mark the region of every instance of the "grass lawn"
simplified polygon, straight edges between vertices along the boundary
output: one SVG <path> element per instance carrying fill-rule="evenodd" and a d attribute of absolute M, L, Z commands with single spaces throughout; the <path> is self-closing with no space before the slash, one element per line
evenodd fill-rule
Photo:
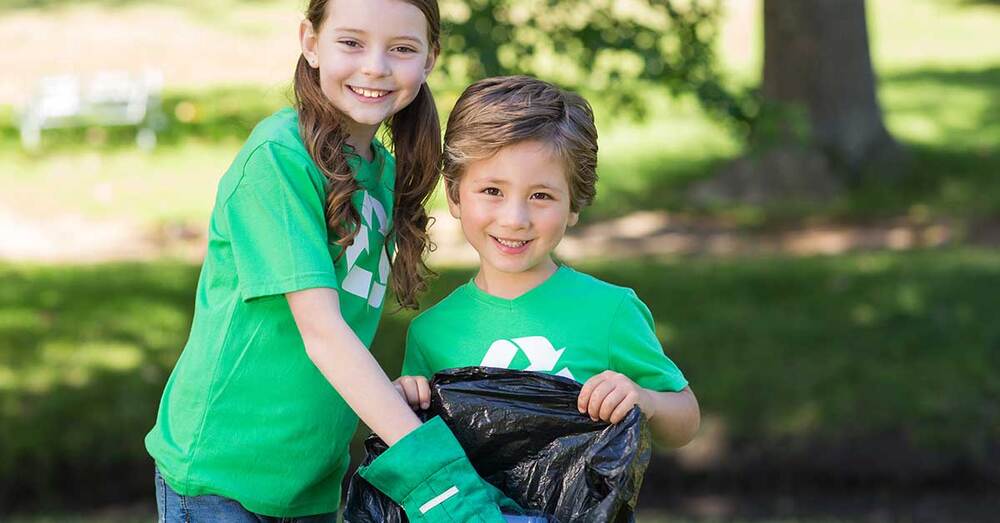
<path fill-rule="evenodd" d="M 956 462 L 992 470 L 982 458 L 1000 435 L 1000 324 L 995 323 L 996 289 L 1000 287 L 1000 252 L 956 248 L 950 250 L 797 259 L 785 258 L 721 261 L 702 259 L 595 261 L 580 268 L 609 281 L 633 287 L 650 306 L 667 353 L 681 366 L 696 390 L 715 444 L 738 453 L 743 446 L 803 449 L 887 434 L 900 435 L 909 452 L 936 456 L 914 472 L 887 462 L 863 463 L 862 473 L 892 477 L 929 473 Z M 198 266 L 167 262 L 60 267 L 0 265 L 0 428 L 0 486 L 14 479 L 17 489 L 0 492 L 0 506 L 18 492 L 59 497 L 52 489 L 69 481 L 97 499 L 111 495 L 141 500 L 148 482 L 148 461 L 140 440 L 153 421 L 159 394 L 188 333 Z M 391 374 L 398 372 L 406 327 L 412 313 L 387 315 L 372 350 Z M 446 269 L 433 286 L 426 303 L 433 303 L 471 275 L 470 269 Z M 94 476 L 118 478 L 121 490 L 85 480 Z"/>
<path fill-rule="evenodd" d="M 873 184 L 835 201 L 801 208 L 711 210 L 752 226 L 782 218 L 866 219 L 918 213 L 974 219 L 1000 212 L 1000 161 L 1000 101 L 995 88 L 1000 79 L 1000 51 L 991 30 L 1000 20 L 1000 8 L 986 2 L 881 0 L 869 3 L 873 59 L 880 74 L 879 90 L 888 127 L 913 151 L 913 174 L 901 183 Z M 154 154 L 145 154 L 132 147 L 132 130 L 93 130 L 48 133 L 43 154 L 27 155 L 18 148 L 14 108 L 0 105 L 0 162 L 7 166 L 0 205 L 41 221 L 55 213 L 78 214 L 88 218 L 136 221 L 155 227 L 178 222 L 204 229 L 217 181 L 254 123 L 288 101 L 287 85 L 246 83 L 225 87 L 206 77 L 207 84 L 176 83 L 165 92 L 164 105 L 170 124 Z M 714 166 L 740 153 L 741 145 L 722 125 L 706 117 L 691 98 L 673 99 L 653 89 L 643 96 L 651 100 L 650 119 L 639 122 L 609 111 L 595 98 L 601 141 L 599 198 L 583 219 L 594 220 L 645 208 L 702 213 L 684 200 L 683 189 L 687 182 L 710 175 Z M 731 5 L 720 43 L 721 60 L 737 82 L 752 83 L 759 75 L 760 45 L 759 4 Z M 259 26 L 266 13 L 294 12 L 293 2 L 264 2 L 246 11 L 196 8 L 194 3 L 177 0 L 158 7 L 182 13 L 193 28 L 208 24 L 239 42 L 276 37 L 274 28 Z M 33 13 L 76 13 L 64 1 L 13 2 L 7 16 L 29 16 Z M 144 2 L 92 2 L 82 9 L 91 19 L 142 9 Z M 447 86 L 440 78 L 434 81 L 443 116 L 457 95 L 458 86 Z M 915 35 L 936 34 L 933 45 Z M 440 193 L 433 205 L 443 205 Z"/>

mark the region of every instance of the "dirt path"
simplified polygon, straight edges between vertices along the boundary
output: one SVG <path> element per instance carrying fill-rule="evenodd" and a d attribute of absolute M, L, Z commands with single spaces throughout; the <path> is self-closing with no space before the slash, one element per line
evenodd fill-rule
<path fill-rule="evenodd" d="M 1000 245 L 1000 224 L 976 229 L 972 236 L 963 234 L 958 227 L 947 221 L 916 223 L 903 219 L 865 225 L 833 225 L 793 227 L 776 231 L 749 232 L 710 221 L 674 217 L 664 212 L 637 212 L 621 218 L 571 229 L 556 252 L 560 257 L 570 262 L 588 259 L 617 259 L 663 255 L 698 255 L 722 257 L 777 255 L 828 255 L 871 250 L 901 250 L 949 245 L 962 241 L 995 246 Z M 166 257 L 178 258 L 197 263 L 202 259 L 205 247 L 204 226 L 177 226 L 155 229 L 118 221 L 102 221 L 71 214 L 56 216 L 43 221 L 30 219 L 0 206 L 0 261 L 51 263 L 90 263 L 132 260 L 148 260 Z M 431 254 L 430 263 L 437 266 L 475 264 L 478 260 L 476 253 L 465 242 L 458 222 L 445 213 L 436 213 L 430 236 L 438 248 Z"/>

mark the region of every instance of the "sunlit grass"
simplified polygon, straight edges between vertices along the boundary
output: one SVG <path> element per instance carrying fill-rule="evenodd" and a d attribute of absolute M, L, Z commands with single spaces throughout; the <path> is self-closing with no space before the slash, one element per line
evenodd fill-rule
<path fill-rule="evenodd" d="M 968 0 L 873 0 L 866 3 L 871 54 L 874 66 L 880 74 L 891 74 L 927 68 L 934 69 L 977 69 L 996 65 L 1000 57 L 1000 41 L 993 37 L 1000 15 L 1000 9 L 995 2 Z M 735 80 L 748 84 L 760 81 L 763 50 L 762 0 L 735 0 L 724 3 L 723 29 L 719 46 L 720 61 Z"/>
<path fill-rule="evenodd" d="M 1000 56 L 997 62 L 988 67 L 963 69 L 951 68 L 918 69 L 882 76 L 880 91 L 885 108 L 887 125 L 896 137 L 907 142 L 924 146 L 978 152 L 1000 149 L 1000 96 L 997 91 L 1000 80 Z"/>
<path fill-rule="evenodd" d="M 1000 41 L 992 37 L 1000 20 L 1000 9 L 995 2 L 982 2 L 963 0 L 874 0 L 866 3 L 869 16 L 868 25 L 870 33 L 873 64 L 882 74 L 889 74 L 926 68 L 937 69 L 978 69 L 996 65 L 1000 59 Z"/>
<path fill-rule="evenodd" d="M 15 151 L 0 152 L 0 161 L 13 171 L 5 182 L 2 203 L 24 216 L 39 220 L 67 214 L 76 214 L 93 219 L 121 219 L 134 223 L 155 224 L 175 221 L 200 223 L 207 222 L 218 180 L 234 157 L 240 144 L 233 142 L 227 144 L 188 142 L 181 146 L 168 146 L 147 154 L 135 149 L 76 151 L 63 151 L 32 158 Z"/>
<path fill-rule="evenodd" d="M 145 153 L 132 147 L 131 129 L 109 133 L 54 133 L 43 155 L 26 155 L 11 139 L 0 144 L 0 156 L 8 176 L 0 203 L 39 220 L 58 213 L 75 213 L 95 219 L 120 219 L 152 225 L 175 222 L 186 223 L 202 231 L 209 213 L 217 182 L 255 122 L 287 102 L 286 92 L 249 87 L 202 93 L 179 92 L 167 97 L 166 108 L 172 123 L 155 152 Z M 900 213 L 917 203 L 959 214 L 1000 208 L 1000 190 L 988 175 L 1000 162 L 1000 103 L 988 88 L 998 81 L 996 67 L 976 70 L 919 70 L 885 75 L 879 84 L 887 124 L 896 137 L 917 151 L 914 172 L 903 187 L 889 186 L 885 190 L 888 201 L 877 196 L 879 188 L 864 191 L 833 210 L 838 214 Z M 649 120 L 637 121 L 617 117 L 595 100 L 601 145 L 597 202 L 585 215 L 585 219 L 596 219 L 642 209 L 678 210 L 686 207 L 683 189 L 688 182 L 709 176 L 714 168 L 742 151 L 738 139 L 720 123 L 705 116 L 689 98 L 675 100 L 653 93 Z M 0 120 L 0 129 L 12 138 L 17 134 Z M 437 195 L 431 207 L 444 208 L 443 196 Z"/>
<path fill-rule="evenodd" d="M 986 175 L 1000 167 L 1000 102 L 994 94 L 1000 57 L 991 28 L 1000 18 L 1000 8 L 956 0 L 948 2 L 881 0 L 869 3 L 873 55 L 880 73 L 879 92 L 888 127 L 899 140 L 915 149 L 912 175 L 899 184 L 873 185 L 843 200 L 801 209 L 731 209 L 725 212 L 745 214 L 736 223 L 758 223 L 770 216 L 822 214 L 847 218 L 903 214 L 914 205 L 926 205 L 937 214 L 980 214 L 1000 211 L 1000 183 Z M 124 220 L 148 227 L 178 222 L 203 231 L 217 182 L 254 123 L 288 102 L 288 88 L 248 86 L 222 88 L 170 90 L 165 94 L 164 109 L 170 124 L 161 135 L 161 146 L 149 155 L 133 148 L 133 130 L 85 130 L 47 133 L 42 154 L 28 155 L 19 150 L 12 108 L 0 108 L 0 160 L 6 167 L 7 180 L 0 204 L 39 221 L 54 214 L 74 214 L 93 219 Z M 598 97 L 594 101 L 601 136 L 598 199 L 583 219 L 593 220 L 643 209 L 689 210 L 683 188 L 691 181 L 709 176 L 717 166 L 743 151 L 738 139 L 724 125 L 707 117 L 689 96 L 676 100 L 654 89 L 642 95 L 651 102 L 647 120 L 635 121 L 604 106 Z M 759 4 L 731 6 L 720 48 L 724 62 L 740 82 L 751 82 L 759 65 Z M 461 88 L 436 79 L 437 96 L 443 119 Z M 445 207 L 441 193 L 431 200 L 433 209 Z M 178 1 L 171 5 L 187 10 L 188 2 Z M 749 21 L 732 19 L 737 15 L 754 19 Z"/>

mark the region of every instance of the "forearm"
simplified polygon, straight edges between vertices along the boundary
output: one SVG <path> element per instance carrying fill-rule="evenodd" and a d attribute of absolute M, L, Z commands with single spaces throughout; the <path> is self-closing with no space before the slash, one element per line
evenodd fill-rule
<path fill-rule="evenodd" d="M 328 289 L 314 289 L 288 294 L 288 300 L 304 343 L 308 356 L 324 376 L 363 422 L 390 446 L 420 425 L 420 421 L 396 391 L 383 370 L 357 336 L 340 315 L 338 298 L 335 291 Z"/>
<path fill-rule="evenodd" d="M 680 392 L 661 392 L 645 389 L 648 405 L 643 408 L 649 421 L 654 438 L 659 442 L 669 447 L 674 448 L 682 447 L 691 441 L 697 432 L 700 424 L 700 411 L 696 397 L 688 386 Z"/>
<path fill-rule="evenodd" d="M 390 446 L 418 426 L 420 422 L 409 406 L 402 399 L 378 363 L 349 327 L 340 332 L 306 342 L 307 353 L 317 367 L 364 423 Z"/>

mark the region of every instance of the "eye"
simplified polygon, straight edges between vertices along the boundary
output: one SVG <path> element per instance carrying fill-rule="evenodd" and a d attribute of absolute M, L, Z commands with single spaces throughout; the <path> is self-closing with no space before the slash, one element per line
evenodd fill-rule
<path fill-rule="evenodd" d="M 340 40 L 339 42 L 340 44 L 350 48 L 358 48 L 362 45 L 358 41 L 349 39 L 344 39 L 346 40 Z"/>
<path fill-rule="evenodd" d="M 391 49 L 394 51 L 404 53 L 404 54 L 417 53 L 417 50 L 411 47 L 407 46 L 398 46 Z"/>
<path fill-rule="evenodd" d="M 484 194 L 491 196 L 501 196 L 501 191 L 496 187 L 488 187 L 480 191 Z"/>
<path fill-rule="evenodd" d="M 534 199 L 550 200 L 554 199 L 550 194 L 543 192 L 536 192 L 531 195 L 531 198 Z"/>

